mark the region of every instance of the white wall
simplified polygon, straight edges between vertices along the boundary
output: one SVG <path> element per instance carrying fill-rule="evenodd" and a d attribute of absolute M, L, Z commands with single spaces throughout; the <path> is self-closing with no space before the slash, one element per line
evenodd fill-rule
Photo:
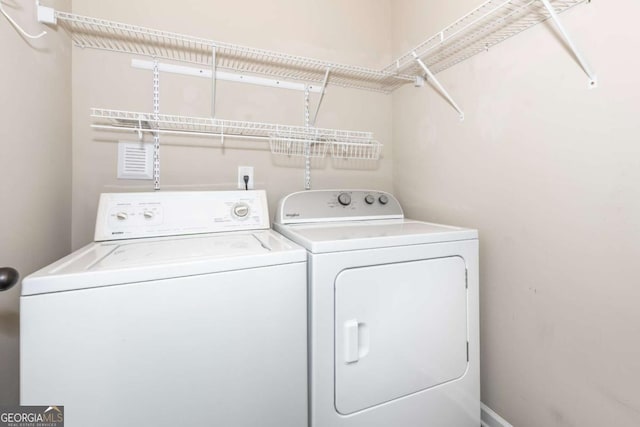
<path fill-rule="evenodd" d="M 383 0 L 321 1 L 280 0 L 265 2 L 241 2 L 194 0 L 178 2 L 139 1 L 133 2 L 121 0 L 105 2 L 75 0 L 72 5 L 75 13 L 83 14 L 228 42 L 351 64 L 380 68 L 391 60 L 390 2 Z M 73 58 L 73 247 L 77 248 L 92 239 L 97 199 L 100 192 L 111 191 L 153 190 L 150 181 L 124 181 L 116 179 L 116 141 L 135 136 L 90 130 L 89 108 L 95 107 L 152 112 L 152 72 L 131 69 L 130 55 L 75 48 Z M 237 181 L 237 165 L 255 166 L 256 188 L 267 188 L 272 210 L 281 196 L 304 188 L 302 163 L 271 155 L 267 143 L 227 139 L 223 149 L 217 139 L 162 137 L 161 162 L 162 189 L 234 189 Z M 330 158 L 313 168 L 312 188 L 345 187 L 369 187 L 390 190 L 392 170 L 391 127 L 391 96 L 377 93 L 329 87 L 316 126 L 371 131 L 385 146 L 381 162 L 356 169 L 345 168 L 344 162 L 333 163 Z M 303 93 L 218 82 L 217 118 L 303 125 Z M 201 116 L 210 115 L 210 82 L 201 79 L 161 74 L 160 109 L 162 113 Z M 312 107 L 318 99 L 313 96 Z"/>
<path fill-rule="evenodd" d="M 588 91 L 587 78 L 548 25 L 540 25 L 437 75 L 466 112 L 466 120 L 460 123 L 454 110 L 433 90 L 405 87 L 393 94 L 394 189 L 411 217 L 479 228 L 481 238 L 481 318 L 482 400 L 517 427 L 598 427 L 605 426 L 628 427 L 640 425 L 640 339 L 640 287 L 635 266 L 640 256 L 640 122 L 637 117 L 640 93 L 636 75 L 640 65 L 640 31 L 636 23 L 640 4 L 635 0 L 594 1 L 560 15 L 599 75 L 600 88 Z M 432 2 L 394 0 L 394 54 L 408 49 L 482 2 L 469 0 Z"/>
<path fill-rule="evenodd" d="M 47 29 L 48 33 L 44 38 L 30 42 L 20 36 L 4 17 L 0 16 L 0 47 L 3 56 L 0 72 L 1 91 L 0 112 L 1 119 L 0 136 L 0 267 L 10 266 L 16 268 L 23 277 L 69 252 L 71 245 L 71 111 L 70 94 L 71 52 L 69 40 L 62 31 Z M 19 400 L 19 305 L 20 285 L 0 294 L 0 406 L 17 404 Z M 28 31 L 35 34 L 44 29 L 35 20 L 34 2 L 2 2 L 6 11 Z M 71 7 L 69 0 L 56 0 L 49 4 L 63 9 Z"/>

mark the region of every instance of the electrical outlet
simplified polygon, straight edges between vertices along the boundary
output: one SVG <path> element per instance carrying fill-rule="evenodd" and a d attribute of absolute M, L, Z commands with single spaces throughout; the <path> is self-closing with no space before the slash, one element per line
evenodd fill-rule
<path fill-rule="evenodd" d="M 245 188 L 249 190 L 254 189 L 254 168 L 250 166 L 238 166 L 238 189 L 244 190 Z M 245 187 L 244 176 L 248 176 L 249 178 L 247 185 Z"/>

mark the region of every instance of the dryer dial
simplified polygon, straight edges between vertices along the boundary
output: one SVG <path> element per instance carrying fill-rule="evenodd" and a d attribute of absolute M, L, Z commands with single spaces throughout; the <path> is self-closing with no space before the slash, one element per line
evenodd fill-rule
<path fill-rule="evenodd" d="M 340 193 L 338 196 L 338 200 L 341 205 L 346 206 L 350 205 L 351 201 L 351 197 L 349 194 L 345 193 Z"/>

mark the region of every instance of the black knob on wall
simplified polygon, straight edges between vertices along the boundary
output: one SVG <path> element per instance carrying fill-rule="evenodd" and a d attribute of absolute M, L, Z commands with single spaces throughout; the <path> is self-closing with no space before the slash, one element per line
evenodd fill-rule
<path fill-rule="evenodd" d="M 13 287 L 17 283 L 19 279 L 19 275 L 18 271 L 10 267 L 0 267 L 0 291 L 5 291 Z"/>

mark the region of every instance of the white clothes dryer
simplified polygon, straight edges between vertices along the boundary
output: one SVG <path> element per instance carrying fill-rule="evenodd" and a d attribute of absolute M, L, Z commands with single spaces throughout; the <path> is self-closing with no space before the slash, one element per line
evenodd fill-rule
<path fill-rule="evenodd" d="M 299 427 L 307 424 L 306 281 L 306 251 L 270 229 L 266 196 L 263 191 L 234 192 L 175 192 L 102 194 L 97 215 L 95 242 L 24 279 L 21 298 L 21 404 L 26 405 L 64 405 L 66 427 L 213 426 L 256 427 Z"/>
<path fill-rule="evenodd" d="M 478 274 L 478 233 L 474 230 L 405 219 L 400 204 L 391 194 L 377 191 L 345 190 L 322 190 L 293 193 L 280 201 L 274 224 L 276 230 L 307 249 L 309 265 L 309 358 L 310 427 L 476 427 L 480 425 Z"/>

